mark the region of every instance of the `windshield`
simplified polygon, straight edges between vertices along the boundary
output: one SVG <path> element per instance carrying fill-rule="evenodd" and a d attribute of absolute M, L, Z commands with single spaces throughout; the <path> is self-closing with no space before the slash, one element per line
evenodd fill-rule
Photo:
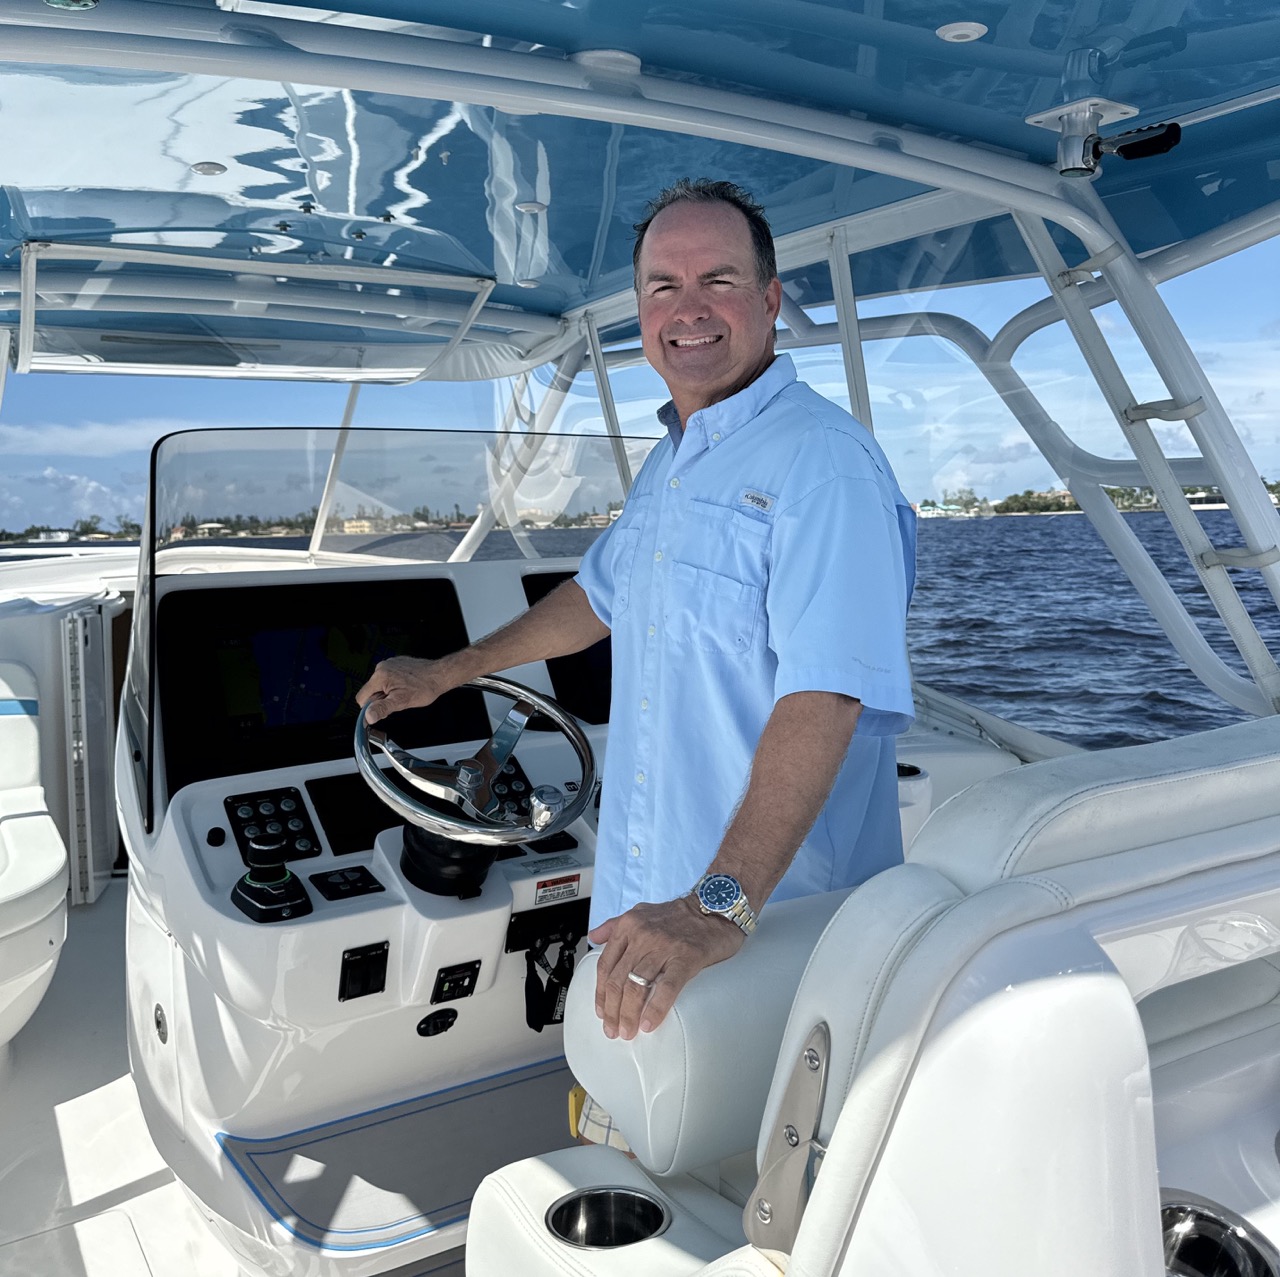
<path fill-rule="evenodd" d="M 497 431 L 462 431 L 299 429 L 236 430 L 181 433 L 160 441 L 153 457 L 153 483 L 156 572 L 177 571 L 193 550 L 309 551 L 326 557 L 356 555 L 406 561 L 454 561 L 516 557 L 541 558 L 580 555 L 620 511 L 627 485 L 619 453 L 633 475 L 655 441 L 580 434 L 531 434 Z"/>

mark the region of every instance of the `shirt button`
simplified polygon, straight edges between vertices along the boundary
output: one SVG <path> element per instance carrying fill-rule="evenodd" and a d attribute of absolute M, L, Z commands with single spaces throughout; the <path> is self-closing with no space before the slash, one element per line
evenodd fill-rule
<path fill-rule="evenodd" d="M 712 440 L 716 442 L 720 441 L 722 436 L 720 432 L 715 432 L 712 436 Z"/>
<path fill-rule="evenodd" d="M 669 486 L 674 489 L 680 487 L 680 482 L 679 478 L 672 478 L 669 482 Z"/>
<path fill-rule="evenodd" d="M 649 706 L 649 701 L 647 697 L 641 699 L 640 706 L 642 710 L 646 710 Z"/>
<path fill-rule="evenodd" d="M 636 773 L 636 779 L 637 783 L 642 784 L 645 782 L 645 774 L 642 770 Z"/>
<path fill-rule="evenodd" d="M 630 849 L 630 852 L 633 857 L 639 857 L 641 854 L 641 850 L 639 846 L 633 844 Z"/>
<path fill-rule="evenodd" d="M 660 551 L 655 552 L 654 557 L 654 561 L 661 561 L 663 558 L 663 552 L 659 550 Z"/>
<path fill-rule="evenodd" d="M 654 636 L 656 633 L 656 625 L 650 624 L 648 628 L 648 632 L 649 636 Z"/>

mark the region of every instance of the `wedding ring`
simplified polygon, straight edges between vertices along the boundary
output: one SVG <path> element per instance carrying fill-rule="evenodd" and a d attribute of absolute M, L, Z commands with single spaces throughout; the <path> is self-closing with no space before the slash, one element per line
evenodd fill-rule
<path fill-rule="evenodd" d="M 653 982 L 634 971 L 630 971 L 627 975 L 627 979 L 642 988 L 648 989 Z"/>

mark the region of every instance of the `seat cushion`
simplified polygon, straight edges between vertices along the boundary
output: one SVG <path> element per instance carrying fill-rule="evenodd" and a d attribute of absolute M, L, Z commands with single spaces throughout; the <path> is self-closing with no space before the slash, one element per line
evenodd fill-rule
<path fill-rule="evenodd" d="M 848 894 L 848 890 L 781 902 L 766 909 L 755 933 L 735 957 L 701 972 L 681 994 L 670 1014 L 657 1029 L 629 1041 L 605 1038 L 594 1007 L 597 954 L 590 954 L 574 977 L 566 1006 L 565 1051 L 571 1070 L 596 1101 L 607 1109 L 642 1164 L 659 1176 L 693 1171 L 753 1148 L 791 1002 L 816 940 Z"/>
<path fill-rule="evenodd" d="M 1221 864 L 1231 852 L 1205 844 L 1202 837 L 1230 828 L 1280 821 L 1280 715 L 1153 744 L 1079 754 L 1038 762 L 988 779 L 952 797 L 932 814 L 910 848 L 908 860 L 936 868 L 969 894 L 1001 879 L 1047 873 L 1072 865 L 1084 871 L 1068 875 L 1076 901 L 1091 897 L 1089 861 L 1097 862 L 1097 874 L 1107 877 L 1107 895 L 1204 867 L 1200 860 Z M 1105 858 L 1168 845 L 1148 866 L 1103 865 Z M 1239 859 L 1275 848 L 1270 835 L 1240 840 Z"/>
<path fill-rule="evenodd" d="M 66 896 L 68 870 L 66 849 L 45 804 L 44 792 L 38 785 L 21 789 L 0 790 L 0 937 L 19 931 L 45 916 Z"/>
<path fill-rule="evenodd" d="M 0 661 L 0 790 L 24 788 L 40 784 L 39 757 L 39 699 L 34 673 L 25 665 L 10 661 Z"/>

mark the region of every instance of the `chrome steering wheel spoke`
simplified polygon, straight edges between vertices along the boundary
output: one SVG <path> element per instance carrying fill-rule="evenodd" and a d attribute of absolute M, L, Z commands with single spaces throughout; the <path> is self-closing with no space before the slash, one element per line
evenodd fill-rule
<path fill-rule="evenodd" d="M 519 684 L 500 678 L 482 677 L 466 685 L 505 696 L 515 702 L 489 740 L 472 756 L 452 765 L 424 762 L 397 745 L 381 727 L 369 727 L 362 707 L 355 726 L 354 753 L 359 771 L 376 794 L 403 819 L 441 836 L 480 845 L 503 845 L 531 841 L 563 830 L 585 811 L 594 794 L 596 774 L 592 747 L 576 720 L 554 701 Z M 536 787 L 542 794 L 528 825 L 518 825 L 507 815 L 492 789 L 532 716 L 540 712 L 550 719 L 573 747 L 580 767 L 579 791 L 567 805 L 554 787 Z M 460 816 L 444 814 L 413 796 L 412 789 L 458 807 Z M 394 784 L 374 760 L 374 749 L 380 750 L 390 761 L 390 768 L 410 789 Z"/>

